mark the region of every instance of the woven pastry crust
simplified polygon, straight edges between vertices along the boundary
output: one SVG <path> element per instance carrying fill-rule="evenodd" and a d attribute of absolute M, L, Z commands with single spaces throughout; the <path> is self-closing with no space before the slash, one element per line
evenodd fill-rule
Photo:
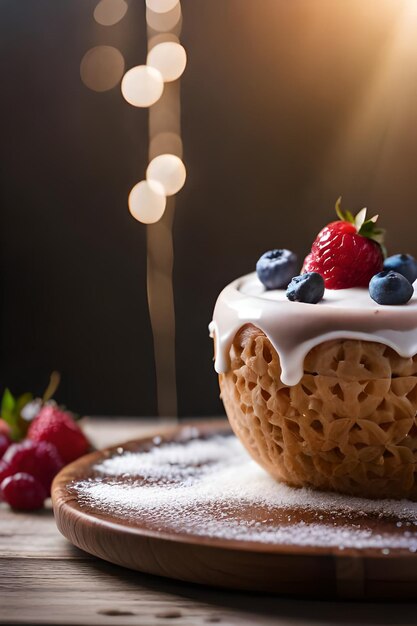
<path fill-rule="evenodd" d="M 416 461 L 417 457 L 417 355 L 412 358 L 403 358 L 384 344 L 354 340 L 336 340 L 323 343 L 310 351 L 305 360 L 303 378 L 297 385 L 289 387 L 281 383 L 279 358 L 270 341 L 261 330 L 252 325 L 246 325 L 237 333 L 230 351 L 231 367 L 227 373 L 219 376 L 222 399 L 232 428 L 253 458 L 273 476 L 293 486 L 305 486 L 372 498 L 409 498 L 417 501 Z"/>

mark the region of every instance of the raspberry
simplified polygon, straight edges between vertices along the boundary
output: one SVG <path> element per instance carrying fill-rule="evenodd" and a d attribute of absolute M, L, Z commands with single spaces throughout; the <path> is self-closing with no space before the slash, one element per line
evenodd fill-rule
<path fill-rule="evenodd" d="M 28 473 L 40 481 L 49 496 L 52 480 L 62 467 L 63 462 L 54 446 L 46 441 L 42 442 L 34 442 L 28 439 L 19 443 L 13 444 L 9 447 L 3 458 L 4 461 L 9 467 L 8 471 L 9 475 L 21 472 Z"/>
<path fill-rule="evenodd" d="M 311 251 L 305 259 L 302 272 L 316 272 L 322 275 L 325 282 L 325 287 L 329 289 L 339 289 L 355 287 L 368 287 L 370 280 L 374 275 L 382 270 L 383 264 L 383 255 L 380 243 L 382 239 L 382 231 L 375 229 L 375 218 L 365 220 L 366 210 L 362 209 L 355 219 L 350 212 L 341 212 L 339 200 L 335 208 L 342 220 L 329 223 L 319 234 L 311 247 Z"/>
<path fill-rule="evenodd" d="M 74 420 L 71 414 L 62 410 L 53 404 L 47 404 L 41 410 L 29 427 L 28 436 L 31 439 L 38 442 L 45 441 L 52 443 L 56 448 L 63 461 L 66 463 L 73 461 L 87 452 L 90 446 L 89 442 L 78 425 Z"/>
<path fill-rule="evenodd" d="M 24 472 L 20 472 L 5 478 L 2 482 L 0 488 L 1 494 L 4 500 L 13 508 L 20 510 L 32 510 L 42 508 L 46 496 L 46 492 L 41 482 L 31 475 Z"/>

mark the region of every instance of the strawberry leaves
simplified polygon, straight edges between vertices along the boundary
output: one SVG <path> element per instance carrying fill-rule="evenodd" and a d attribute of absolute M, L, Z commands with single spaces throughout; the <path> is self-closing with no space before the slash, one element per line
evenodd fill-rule
<path fill-rule="evenodd" d="M 349 210 L 342 210 L 341 203 L 342 198 L 340 196 L 335 203 L 335 210 L 340 220 L 348 222 L 354 225 L 358 234 L 374 241 L 380 245 L 385 258 L 386 256 L 386 250 L 384 244 L 385 230 L 376 227 L 376 223 L 378 219 L 378 214 L 368 219 L 366 216 L 367 212 L 366 208 L 361 209 L 355 217 Z"/>
<path fill-rule="evenodd" d="M 355 219 L 353 215 L 350 211 L 346 210 L 342 210 L 341 205 L 342 198 L 340 195 L 335 204 L 335 209 L 336 213 L 341 221 L 345 221 L 353 224 L 355 223 Z"/>
<path fill-rule="evenodd" d="M 34 397 L 32 393 L 25 393 L 15 398 L 7 387 L 3 394 L 0 405 L 1 417 L 8 425 L 10 429 L 10 436 L 14 441 L 18 441 L 22 439 L 26 436 L 30 423 L 36 416 L 44 404 L 50 401 L 59 386 L 60 380 L 60 374 L 55 371 L 51 374 L 49 383 L 43 395 L 42 399 Z"/>
<path fill-rule="evenodd" d="M 59 372 L 55 371 L 51 372 L 50 380 L 48 386 L 45 391 L 42 398 L 42 403 L 45 404 L 54 396 L 57 389 L 60 383 L 61 378 Z"/>
<path fill-rule="evenodd" d="M 17 441 L 21 439 L 25 436 L 29 426 L 29 422 L 22 417 L 21 413 L 23 409 L 28 403 L 32 401 L 33 397 L 32 393 L 26 393 L 16 398 L 12 394 L 9 389 L 5 388 L 1 402 L 1 417 L 8 425 L 10 429 L 10 435 L 13 440 Z"/>
<path fill-rule="evenodd" d="M 358 234 L 360 230 L 363 226 L 367 220 L 366 219 L 367 208 L 364 208 L 359 211 L 357 215 L 355 216 L 354 223 L 358 232 Z M 377 216 L 373 219 L 377 220 Z"/>

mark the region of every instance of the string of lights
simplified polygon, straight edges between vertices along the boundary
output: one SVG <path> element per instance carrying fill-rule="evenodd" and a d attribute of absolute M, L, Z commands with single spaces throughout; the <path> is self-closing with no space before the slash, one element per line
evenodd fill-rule
<path fill-rule="evenodd" d="M 175 206 L 175 196 L 186 183 L 186 169 L 182 160 L 182 146 L 180 116 L 180 97 L 179 80 L 185 70 L 187 62 L 186 52 L 179 40 L 182 22 L 181 4 L 179 0 L 146 0 L 147 44 L 148 51 L 146 61 L 125 71 L 124 59 L 119 50 L 110 46 L 98 46 L 88 51 L 81 62 L 81 78 L 88 87 L 97 91 L 105 91 L 114 87 L 120 82 L 121 92 L 126 102 L 135 108 L 149 108 L 149 161 L 144 171 L 144 177 L 135 184 L 128 195 L 128 208 L 134 218 L 147 226 L 147 285 L 148 303 L 153 334 L 157 388 L 158 413 L 164 417 L 175 416 L 177 412 L 175 357 L 175 323 L 174 300 L 172 280 L 173 258 L 172 226 Z M 128 12 L 128 3 L 124 0 L 100 0 L 94 9 L 94 20 L 104 26 L 111 26 L 123 19 Z"/>

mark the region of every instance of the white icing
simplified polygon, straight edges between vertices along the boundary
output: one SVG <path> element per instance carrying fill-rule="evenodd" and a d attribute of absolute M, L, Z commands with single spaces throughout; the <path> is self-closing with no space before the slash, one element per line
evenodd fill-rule
<path fill-rule="evenodd" d="M 230 368 L 229 351 L 235 335 L 243 325 L 250 323 L 261 329 L 269 339 L 279 355 L 282 373 L 281 378 L 283 383 L 290 386 L 297 384 L 302 377 L 305 356 L 314 347 L 327 340 L 340 339 L 352 339 L 372 341 L 382 343 L 392 348 L 402 357 L 411 357 L 417 353 L 417 294 L 404 306 L 387 306 L 379 305 L 371 299 L 367 289 L 326 290 L 322 301 L 317 304 L 310 304 L 288 301 L 285 290 L 266 291 L 254 272 L 233 281 L 219 294 L 215 307 L 212 321 L 209 327 L 211 336 L 215 338 L 216 346 L 215 368 L 218 373 L 225 373 Z"/>

